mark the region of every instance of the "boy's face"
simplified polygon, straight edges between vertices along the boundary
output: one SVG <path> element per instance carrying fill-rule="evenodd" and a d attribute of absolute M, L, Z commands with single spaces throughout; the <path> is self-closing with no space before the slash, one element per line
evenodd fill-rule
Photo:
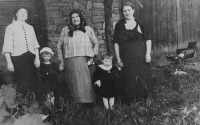
<path fill-rule="evenodd" d="M 43 56 L 42 56 L 44 61 L 47 62 L 49 62 L 52 56 L 50 53 L 48 54 L 43 54 Z"/>
<path fill-rule="evenodd" d="M 112 59 L 108 59 L 104 58 L 104 60 L 102 60 L 103 65 L 106 67 L 113 65 L 112 64 Z"/>

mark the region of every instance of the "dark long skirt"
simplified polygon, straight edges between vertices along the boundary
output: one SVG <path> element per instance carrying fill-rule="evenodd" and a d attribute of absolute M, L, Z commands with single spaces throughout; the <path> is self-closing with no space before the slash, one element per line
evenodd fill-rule
<path fill-rule="evenodd" d="M 151 78 L 151 68 L 149 64 L 145 62 L 146 47 L 146 43 L 142 40 L 140 39 L 136 39 L 138 40 L 133 40 L 132 42 L 128 42 L 126 41 L 122 44 L 120 44 L 120 52 L 121 58 L 124 64 L 124 68 L 123 66 L 122 71 L 123 82 L 121 85 L 122 91 L 122 95 L 124 98 L 126 103 L 129 103 L 135 100 L 138 100 L 143 99 L 147 97 L 147 92 L 151 92 L 152 93 L 153 86 Z"/>
<path fill-rule="evenodd" d="M 39 82 L 38 81 L 37 72 L 34 64 L 35 56 L 35 55 L 28 51 L 28 52 L 25 53 L 19 56 L 11 56 L 11 59 L 13 63 L 14 67 L 14 74 L 13 72 L 14 79 L 14 83 L 18 84 L 17 85 L 17 92 L 21 93 L 21 94 L 25 95 L 29 92 L 36 92 L 36 88 L 37 88 Z"/>
<path fill-rule="evenodd" d="M 72 57 L 74 58 L 69 58 L 65 59 L 65 74 L 66 82 L 70 92 L 74 99 L 76 103 L 93 103 L 95 100 L 95 96 L 92 84 L 90 72 L 87 63 L 87 57 Z"/>

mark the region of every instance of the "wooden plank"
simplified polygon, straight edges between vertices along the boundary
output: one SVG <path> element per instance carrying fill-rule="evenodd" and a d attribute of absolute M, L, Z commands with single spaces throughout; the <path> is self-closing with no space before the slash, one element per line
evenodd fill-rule
<path fill-rule="evenodd" d="M 152 0 L 152 25 L 153 29 L 152 27 L 153 32 L 153 36 L 152 34 L 154 43 L 153 46 L 153 51 L 157 51 L 157 47 L 158 49 L 157 45 L 156 34 L 155 28 L 156 22 L 155 21 L 156 13 L 155 15 L 156 11 L 155 13 L 156 7 L 156 0 Z"/>
<path fill-rule="evenodd" d="M 196 30 L 197 34 L 197 38 L 196 39 L 198 43 L 198 46 L 200 46 L 200 9 L 199 5 L 200 7 L 200 2 L 198 2 L 198 8 L 196 9 L 198 13 L 196 19 L 196 26 L 197 32 Z"/>
<path fill-rule="evenodd" d="M 188 26 L 189 36 L 188 43 L 190 41 L 194 41 L 194 27 L 193 22 L 194 18 L 193 11 L 192 1 L 190 0 L 188 0 Z"/>
<path fill-rule="evenodd" d="M 194 33 L 195 39 L 194 37 L 195 41 L 197 41 L 197 37 L 198 27 L 197 28 L 199 21 L 197 20 L 198 18 L 198 12 L 199 4 L 197 3 L 200 3 L 199 0 L 193 0 L 192 3 L 193 8 L 194 20 L 193 19 L 194 23 Z"/>
<path fill-rule="evenodd" d="M 34 2 L 38 0 L 0 0 L 1 3 L 2 1 L 5 2 L 5 1 L 8 2 Z"/>
<path fill-rule="evenodd" d="M 177 50 L 177 32 L 175 31 L 177 31 L 176 27 L 177 29 L 176 24 L 176 1 L 174 0 L 170 0 L 172 1 L 168 2 L 168 6 L 169 4 L 168 9 L 168 32 L 169 42 L 175 50 L 176 48 Z"/>
<path fill-rule="evenodd" d="M 180 3 L 181 11 L 182 17 L 181 15 L 182 25 L 182 41 L 180 45 L 178 46 L 183 47 L 185 47 L 187 45 L 188 37 L 188 11 L 187 0 L 181 0 L 179 1 Z"/>
<path fill-rule="evenodd" d="M 40 27 L 41 33 L 39 43 L 40 41 L 40 46 L 43 47 L 47 46 L 47 41 L 48 43 L 47 36 L 46 23 L 45 16 L 44 5 L 42 0 L 39 0 L 38 3 L 38 7 L 37 5 L 38 8 L 37 9 L 39 13 Z"/>
<path fill-rule="evenodd" d="M 159 28 L 158 30 L 159 26 L 159 16 L 160 6 L 159 8 L 160 4 L 160 0 L 155 0 L 155 9 L 154 14 L 155 12 L 154 16 L 155 14 L 154 19 L 155 17 L 154 21 L 155 20 L 154 24 L 155 23 L 154 27 L 155 33 L 155 37 L 156 45 L 154 46 L 159 47 L 157 41 L 158 43 L 159 37 Z"/>
<path fill-rule="evenodd" d="M 29 7 L 32 13 L 30 17 L 28 19 L 28 23 L 33 24 L 39 24 L 39 19 L 38 15 L 37 2 L 35 1 L 33 2 L 0 2 L 0 25 L 7 25 L 11 23 L 13 19 L 12 14 L 15 9 L 19 6 L 25 6 Z"/>
<path fill-rule="evenodd" d="M 177 48 L 184 48 L 179 45 L 183 45 L 178 43 L 182 43 L 182 15 L 181 11 L 180 0 L 176 0 L 176 4 L 177 16 L 177 25 L 176 23 L 177 27 L 177 39 L 178 45 L 177 43 Z"/>

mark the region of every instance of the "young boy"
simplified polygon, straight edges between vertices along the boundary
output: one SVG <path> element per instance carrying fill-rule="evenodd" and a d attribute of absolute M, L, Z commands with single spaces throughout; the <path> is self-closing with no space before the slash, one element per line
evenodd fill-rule
<path fill-rule="evenodd" d="M 55 90 L 54 90 L 56 85 L 54 84 L 57 82 L 56 71 L 58 71 L 58 66 L 52 61 L 51 60 L 52 57 L 54 53 L 53 52 L 50 48 L 46 47 L 44 47 L 40 52 L 42 60 L 41 63 L 40 68 L 41 80 L 42 84 L 41 89 L 43 90 L 41 90 L 43 94 L 45 94 L 47 100 L 46 101 L 50 102 L 54 105 L 55 96 L 54 93 L 55 95 Z"/>
<path fill-rule="evenodd" d="M 94 74 L 94 79 L 95 89 L 96 93 L 102 97 L 103 97 L 103 102 L 106 109 L 113 109 L 114 101 L 115 101 L 115 97 L 118 91 L 117 83 L 118 79 L 118 72 L 120 71 L 116 66 L 112 65 L 113 56 L 109 54 L 105 54 L 104 56 L 103 54 L 102 64 L 98 66 Z"/>

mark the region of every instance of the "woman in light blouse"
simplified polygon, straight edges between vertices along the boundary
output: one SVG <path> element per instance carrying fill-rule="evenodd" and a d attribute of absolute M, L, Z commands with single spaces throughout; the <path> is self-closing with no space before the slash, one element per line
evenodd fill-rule
<path fill-rule="evenodd" d="M 98 42 L 94 33 L 93 29 L 87 25 L 83 16 L 80 10 L 72 10 L 70 13 L 70 23 L 68 26 L 64 27 L 59 38 L 59 40 L 57 44 L 57 48 L 58 58 L 60 62 L 60 64 L 59 68 L 61 71 L 65 69 L 65 74 L 66 82 L 70 91 L 70 92 L 73 96 L 76 103 L 92 103 L 95 101 L 95 97 L 94 92 L 92 86 L 90 72 L 88 66 L 88 62 L 92 63 L 92 60 L 94 56 L 98 54 Z"/>
<path fill-rule="evenodd" d="M 14 81 L 17 85 L 17 91 L 22 94 L 26 95 L 28 91 L 35 91 L 37 86 L 38 80 L 36 69 L 37 66 L 37 69 L 40 65 L 39 55 L 38 50 L 39 46 L 34 30 L 32 26 L 26 23 L 26 21 L 29 15 L 30 15 L 30 10 L 25 7 L 18 7 L 13 13 L 14 19 L 15 19 L 12 24 L 8 25 L 5 32 L 4 42 L 2 54 L 4 54 L 6 58 L 8 71 L 14 72 Z"/>

